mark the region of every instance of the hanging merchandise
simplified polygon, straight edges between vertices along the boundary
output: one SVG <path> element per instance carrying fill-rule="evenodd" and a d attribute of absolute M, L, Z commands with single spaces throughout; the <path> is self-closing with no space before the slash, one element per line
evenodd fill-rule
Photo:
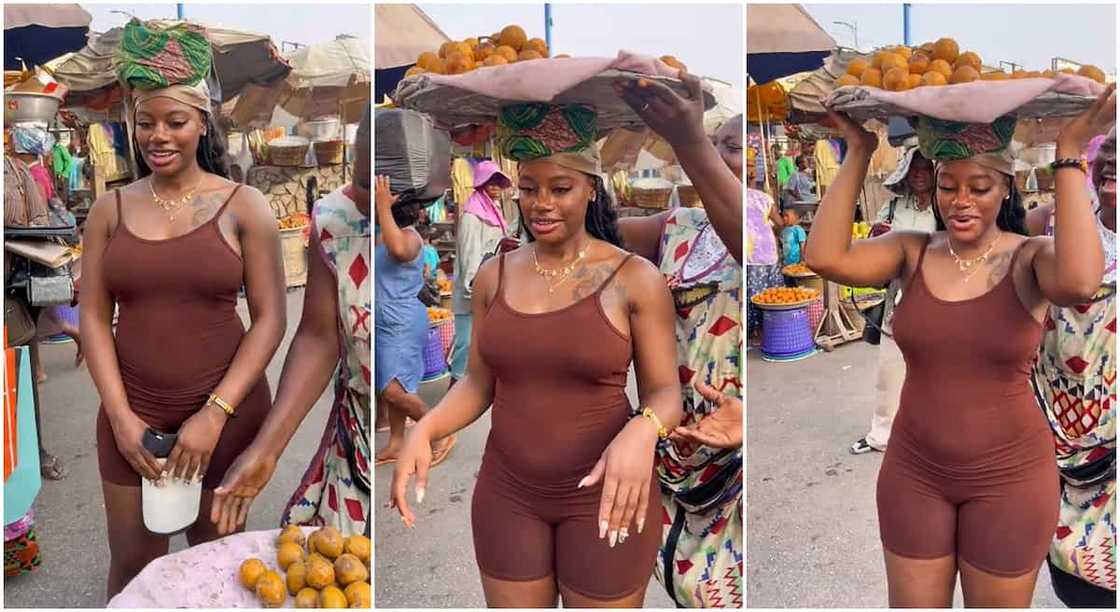
<path fill-rule="evenodd" d="M 473 166 L 467 158 L 455 158 L 452 164 L 451 178 L 452 180 L 452 191 L 455 203 L 460 206 L 465 204 L 474 190 L 473 181 Z"/>
<path fill-rule="evenodd" d="M 56 177 L 68 179 L 71 173 L 71 168 L 73 164 L 73 159 L 69 152 L 68 148 L 60 143 L 56 142 L 51 150 L 51 169 Z"/>
<path fill-rule="evenodd" d="M 94 123 L 89 126 L 87 141 L 89 145 L 91 158 L 94 165 L 101 168 L 105 177 L 113 177 L 119 174 L 116 151 L 113 142 L 111 129 L 107 129 L 104 124 Z"/>

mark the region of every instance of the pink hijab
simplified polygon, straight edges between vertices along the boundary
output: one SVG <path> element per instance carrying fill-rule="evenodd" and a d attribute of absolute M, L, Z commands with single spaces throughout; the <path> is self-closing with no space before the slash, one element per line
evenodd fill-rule
<path fill-rule="evenodd" d="M 490 160 L 484 160 L 476 165 L 474 169 L 474 191 L 464 206 L 464 211 L 473 214 L 489 225 L 500 228 L 504 233 L 508 233 L 508 225 L 499 205 L 493 201 L 484 188 L 486 184 L 492 180 L 496 179 L 502 182 L 504 188 L 509 188 L 512 184 L 509 178 L 502 173 L 496 163 Z"/>

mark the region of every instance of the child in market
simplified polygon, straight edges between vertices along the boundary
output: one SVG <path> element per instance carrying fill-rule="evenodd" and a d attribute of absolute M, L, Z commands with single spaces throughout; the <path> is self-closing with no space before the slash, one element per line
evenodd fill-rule
<path fill-rule="evenodd" d="M 803 254 L 804 245 L 807 239 L 807 234 L 804 228 L 800 226 L 801 212 L 794 208 L 787 208 L 781 213 L 785 226 L 781 234 L 781 239 L 783 251 L 783 265 L 791 265 L 801 263 Z"/>

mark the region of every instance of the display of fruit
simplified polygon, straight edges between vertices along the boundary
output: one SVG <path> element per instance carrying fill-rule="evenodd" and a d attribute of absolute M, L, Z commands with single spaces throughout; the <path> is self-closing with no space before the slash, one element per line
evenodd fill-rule
<path fill-rule="evenodd" d="M 846 69 L 846 73 L 834 81 L 834 88 L 858 85 L 892 91 L 904 91 L 920 87 L 933 87 L 966 83 L 980 80 L 997 81 L 1031 78 L 1054 78 L 1059 74 L 1077 74 L 1105 84 L 1105 74 L 1099 67 L 1091 65 L 1082 65 L 1076 72 L 1072 69 L 1034 71 L 1018 70 L 1009 74 L 1001 70 L 985 71 L 980 55 L 972 51 L 962 51 L 956 40 L 947 37 L 912 48 L 904 46 L 883 47 L 864 57 L 857 57 L 850 60 Z M 905 69 L 911 76 L 904 78 L 896 69 Z"/>
<path fill-rule="evenodd" d="M 288 525 L 282 529 L 281 534 L 277 537 L 276 544 L 278 547 L 285 543 L 291 542 L 296 544 L 303 548 L 306 544 L 306 538 L 301 528 L 295 525 Z"/>
<path fill-rule="evenodd" d="M 789 276 L 799 276 L 816 275 L 808 266 L 803 263 L 798 263 L 785 266 L 782 270 L 782 273 Z"/>
<path fill-rule="evenodd" d="M 427 308 L 429 323 L 437 323 L 453 319 L 453 314 L 449 309 L 437 307 L 429 307 Z"/>
<path fill-rule="evenodd" d="M 414 66 L 406 70 L 405 79 L 427 73 L 454 75 L 466 73 L 480 68 L 536 60 L 550 57 L 551 53 L 546 42 L 540 38 L 528 38 L 523 27 L 516 25 L 508 25 L 499 32 L 486 36 L 469 37 L 461 41 L 449 41 L 442 44 L 438 50 L 424 52 L 418 55 Z"/>
<path fill-rule="evenodd" d="M 295 542 L 285 542 L 277 548 L 277 562 L 281 569 L 286 571 L 290 565 L 298 561 L 303 561 L 305 558 L 305 553 L 303 547 Z"/>
<path fill-rule="evenodd" d="M 305 213 L 293 213 L 278 220 L 279 229 L 284 230 L 302 228 L 308 225 L 310 221 L 310 217 Z"/>
<path fill-rule="evenodd" d="M 355 582 L 345 588 L 344 593 L 351 609 L 364 608 L 369 608 L 371 605 L 371 593 L 370 584 L 366 582 Z"/>
<path fill-rule="evenodd" d="M 251 558 L 245 560 L 241 565 L 239 571 L 239 582 L 246 588 L 251 590 L 255 589 L 256 585 L 259 580 L 268 570 L 266 565 L 259 559 Z"/>
<path fill-rule="evenodd" d="M 761 305 L 780 305 L 799 304 L 814 299 L 819 296 L 819 290 L 801 287 L 771 287 L 756 295 L 751 298 L 754 303 Z"/>
<path fill-rule="evenodd" d="M 369 538 L 361 535 L 356 535 L 345 538 L 344 551 L 349 554 L 353 555 L 364 563 L 370 559 L 371 545 Z M 448 281 L 448 287 L 450 290 L 450 281 Z"/>
<path fill-rule="evenodd" d="M 255 590 L 259 602 L 266 608 L 274 608 L 281 607 L 285 602 L 287 598 L 287 590 L 283 580 L 277 572 L 269 570 L 259 579 L 256 585 Z"/>
<path fill-rule="evenodd" d="M 337 558 L 334 564 L 335 576 L 338 583 L 344 587 L 356 582 L 362 582 L 368 578 L 368 574 L 365 567 L 360 559 L 354 555 L 348 553 L 344 553 Z"/>
<path fill-rule="evenodd" d="M 450 295 L 453 291 L 453 281 L 446 278 L 442 278 L 437 280 L 437 286 L 441 295 Z"/>
<path fill-rule="evenodd" d="M 332 585 L 325 588 L 319 593 L 319 598 L 318 607 L 323 608 L 348 608 L 349 604 L 345 595 L 342 590 L 337 587 Z"/>
<path fill-rule="evenodd" d="M 318 607 L 319 592 L 317 590 L 308 587 L 300 590 L 295 597 L 295 607 L 305 609 L 313 609 Z"/>

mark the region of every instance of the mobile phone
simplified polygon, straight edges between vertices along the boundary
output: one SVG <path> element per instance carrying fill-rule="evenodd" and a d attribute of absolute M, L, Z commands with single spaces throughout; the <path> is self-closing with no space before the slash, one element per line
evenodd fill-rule
<path fill-rule="evenodd" d="M 148 428 L 145 431 L 142 441 L 143 446 L 157 458 L 167 458 L 177 442 L 178 433 L 167 433 Z"/>

